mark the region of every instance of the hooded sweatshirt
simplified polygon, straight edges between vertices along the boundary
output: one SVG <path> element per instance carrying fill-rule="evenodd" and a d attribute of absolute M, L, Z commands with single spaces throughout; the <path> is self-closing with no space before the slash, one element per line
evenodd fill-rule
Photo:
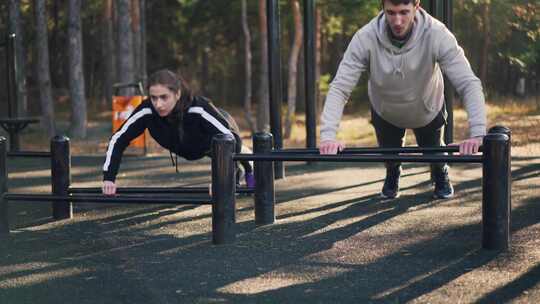
<path fill-rule="evenodd" d="M 369 72 L 368 93 L 372 108 L 383 119 L 400 128 L 420 128 L 431 122 L 442 109 L 444 102 L 444 84 L 442 71 L 446 75 L 461 97 L 468 115 L 468 120 L 471 137 L 486 135 L 486 117 L 485 102 L 481 82 L 474 74 L 467 59 L 452 33 L 442 23 L 431 16 L 420 7 L 416 13 L 415 20 L 410 38 L 401 48 L 394 46 L 391 41 L 385 16 L 382 12 L 368 24 L 356 32 L 349 45 L 340 64 L 335 77 L 331 83 L 326 99 L 321 119 L 321 140 L 335 140 L 345 104 L 363 72 Z"/>

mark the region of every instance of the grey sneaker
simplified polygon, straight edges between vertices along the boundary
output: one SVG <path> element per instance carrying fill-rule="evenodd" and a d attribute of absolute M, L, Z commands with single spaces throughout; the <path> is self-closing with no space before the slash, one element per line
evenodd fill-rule
<path fill-rule="evenodd" d="M 399 180 L 401 172 L 401 166 L 396 167 L 387 168 L 386 176 L 383 187 L 381 193 L 381 197 L 386 198 L 390 198 L 390 199 L 399 197 L 400 193 L 399 192 Z"/>
<path fill-rule="evenodd" d="M 444 165 L 446 166 L 441 167 L 433 166 L 432 171 L 435 187 L 434 188 L 433 197 L 437 199 L 445 199 L 452 198 L 454 194 L 454 190 L 452 185 L 449 179 L 448 172 L 448 166 Z"/>

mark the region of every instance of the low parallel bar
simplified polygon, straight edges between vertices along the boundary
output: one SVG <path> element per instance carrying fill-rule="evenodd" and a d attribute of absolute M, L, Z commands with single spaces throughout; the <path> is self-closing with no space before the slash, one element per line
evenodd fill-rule
<path fill-rule="evenodd" d="M 51 153 L 50 152 L 40 151 L 9 151 L 11 152 L 7 152 L 7 156 L 10 157 L 30 157 L 47 158 L 51 157 Z"/>
<path fill-rule="evenodd" d="M 209 189 L 206 187 L 172 187 L 168 188 L 162 187 L 126 187 L 122 188 L 117 188 L 116 191 L 117 193 L 130 194 L 178 194 L 182 193 L 189 194 L 207 194 Z M 83 187 L 72 187 L 67 191 L 74 194 L 79 193 L 84 193 L 91 194 L 102 193 L 102 188 L 92 187 L 87 188 Z M 236 187 L 236 193 L 247 194 L 254 193 L 254 189 L 245 187 Z"/>
<path fill-rule="evenodd" d="M 413 147 L 387 148 L 370 147 L 356 148 L 346 148 L 337 154 L 388 154 L 411 153 L 455 153 L 459 152 L 459 146 L 433 147 L 419 147 L 415 146 Z M 319 154 L 320 152 L 318 148 L 292 148 L 288 149 L 274 150 L 270 153 L 275 154 Z M 484 149 L 481 147 L 480 152 Z"/>
<path fill-rule="evenodd" d="M 408 162 L 427 163 L 440 162 L 463 163 L 482 163 L 483 157 L 479 155 L 466 156 L 458 155 L 352 155 L 348 154 L 344 155 L 306 155 L 292 154 L 288 155 L 280 154 L 237 154 L 232 157 L 236 161 L 308 161 L 313 162 L 317 161 L 322 162 L 382 162 L 389 161 Z"/>
<path fill-rule="evenodd" d="M 97 195 L 74 195 L 62 196 L 46 194 L 27 194 L 7 193 L 2 197 L 6 201 L 39 202 L 67 202 L 90 203 L 111 203 L 134 204 L 206 204 L 210 205 L 212 204 L 210 196 L 191 197 L 154 197 L 130 195 L 117 195 L 113 196 Z"/>

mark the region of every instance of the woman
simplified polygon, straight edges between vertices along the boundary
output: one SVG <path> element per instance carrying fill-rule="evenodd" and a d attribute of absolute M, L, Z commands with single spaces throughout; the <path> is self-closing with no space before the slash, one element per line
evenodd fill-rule
<path fill-rule="evenodd" d="M 170 151 L 173 164 L 177 166 L 172 155 L 173 153 L 188 160 L 195 160 L 210 155 L 212 138 L 217 134 L 232 134 L 236 140 L 236 152 L 240 152 L 242 148 L 242 142 L 239 133 L 239 128 L 231 116 L 223 110 L 218 109 L 206 98 L 192 95 L 188 87 L 181 77 L 168 70 L 160 70 L 151 75 L 148 81 L 149 99 L 144 100 L 117 131 L 112 136 L 109 143 L 103 168 L 103 194 L 112 195 L 116 194 L 116 187 L 115 180 L 124 150 L 132 140 L 148 129 L 151 136 L 163 147 Z M 255 183 L 252 167 L 249 162 L 240 162 L 245 172 L 246 187 L 254 187 Z"/>

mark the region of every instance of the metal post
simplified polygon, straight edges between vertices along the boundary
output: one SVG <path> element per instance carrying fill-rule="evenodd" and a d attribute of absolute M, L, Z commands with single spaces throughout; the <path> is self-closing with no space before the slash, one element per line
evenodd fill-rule
<path fill-rule="evenodd" d="M 70 173 L 71 159 L 69 142 L 69 138 L 62 136 L 56 136 L 51 139 L 50 147 L 51 151 L 51 168 L 52 190 L 53 195 L 64 196 L 68 196 L 71 177 Z M 53 202 L 53 219 L 58 220 L 72 218 L 73 213 L 72 202 Z"/>
<path fill-rule="evenodd" d="M 213 244 L 224 244 L 234 242 L 236 238 L 235 223 L 235 193 L 236 189 L 235 166 L 233 159 L 233 154 L 235 150 L 235 140 L 233 136 L 229 134 L 219 134 L 214 137 L 212 141 L 212 220 Z"/>
<path fill-rule="evenodd" d="M 7 35 L 6 57 L 7 81 L 8 105 L 8 118 L 15 118 L 17 109 L 16 89 L 15 72 L 14 74 L 15 68 L 14 54 L 15 52 L 15 35 L 16 34 L 12 33 Z"/>
<path fill-rule="evenodd" d="M 482 248 L 492 250 L 508 250 L 510 242 L 510 186 L 509 188 L 511 170 L 510 161 L 510 150 L 509 137 L 504 134 L 493 134 L 485 135 L 483 143 L 483 153 L 484 157 L 483 168 L 483 181 L 482 185 L 483 189 L 482 214 Z"/>
<path fill-rule="evenodd" d="M 281 105 L 283 100 L 282 93 L 282 86 L 280 48 L 280 29 L 279 6 L 279 0 L 267 0 L 267 20 L 268 36 L 269 84 L 270 110 L 270 122 L 271 132 L 274 137 L 274 149 L 280 149 L 283 147 L 281 116 Z M 280 179 L 285 177 L 283 162 L 274 162 L 275 178 Z"/>
<path fill-rule="evenodd" d="M 501 125 L 497 125 L 492 127 L 488 130 L 488 134 L 503 134 L 508 136 L 509 140 L 509 150 L 508 157 L 509 171 L 510 169 L 509 175 L 508 190 L 509 213 L 510 211 L 509 217 L 511 222 L 512 205 L 511 207 L 512 200 L 511 195 L 512 191 L 511 187 L 512 183 L 511 168 L 511 150 L 512 142 L 511 129 L 507 127 Z"/>
<path fill-rule="evenodd" d="M 306 148 L 316 148 L 316 83 L 315 74 L 316 60 L 315 55 L 316 51 L 315 38 L 315 14 L 316 0 L 304 0 L 304 35 L 305 85 L 305 98 L 306 132 Z"/>
<path fill-rule="evenodd" d="M 8 206 L 8 202 L 4 199 L 4 195 L 7 191 L 7 170 L 6 161 L 7 155 L 6 138 L 0 136 L 0 235 L 4 235 L 9 234 L 9 225 Z"/>
<path fill-rule="evenodd" d="M 444 80 L 445 88 L 444 92 L 445 100 L 445 104 L 448 116 L 447 119 L 447 124 L 445 128 L 445 132 L 444 136 L 445 138 L 445 142 L 448 144 L 453 142 L 454 115 L 453 114 L 453 103 L 455 95 L 455 90 L 448 78 L 445 75 Z M 452 32 L 453 30 L 453 7 L 452 0 L 444 0 L 444 6 L 443 21 L 447 28 Z"/>
<path fill-rule="evenodd" d="M 275 222 L 275 211 L 274 172 L 272 169 L 272 161 L 255 161 L 254 164 L 255 177 L 256 181 L 255 192 L 255 221 L 257 225 L 271 224 Z M 253 141 L 254 153 L 269 153 L 272 149 L 272 134 L 268 133 L 256 133 L 253 137 Z"/>

